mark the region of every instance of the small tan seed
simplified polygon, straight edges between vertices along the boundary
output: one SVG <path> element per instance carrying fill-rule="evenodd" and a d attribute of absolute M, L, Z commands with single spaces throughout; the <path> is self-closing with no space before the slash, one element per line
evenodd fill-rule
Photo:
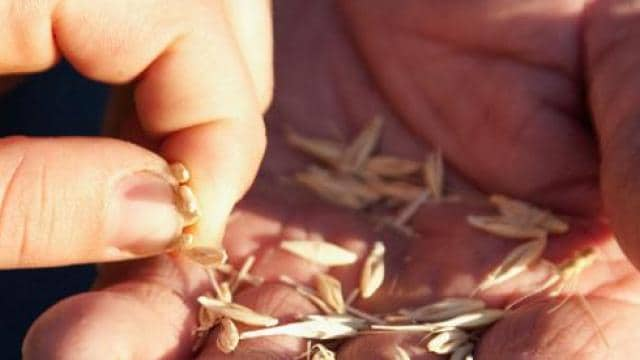
<path fill-rule="evenodd" d="M 569 228 L 568 224 L 550 212 L 544 210 L 520 200 L 513 199 L 503 195 L 493 194 L 488 200 L 495 205 L 504 216 L 524 226 L 538 227 L 552 234 L 561 234 L 567 232 Z"/>
<path fill-rule="evenodd" d="M 345 173 L 358 172 L 363 169 L 364 166 L 375 149 L 379 141 L 381 134 L 383 123 L 381 116 L 376 116 L 356 137 L 350 145 L 346 149 L 342 155 L 341 160 L 338 168 Z"/>
<path fill-rule="evenodd" d="M 366 172 L 377 176 L 391 178 L 403 178 L 417 172 L 421 168 L 421 164 L 415 161 L 403 159 L 391 156 L 381 155 L 370 157 L 366 165 Z"/>
<path fill-rule="evenodd" d="M 449 298 L 417 308 L 408 312 L 406 316 L 407 318 L 417 322 L 430 322 L 441 321 L 467 313 L 483 309 L 487 305 L 482 301 L 477 299 L 467 298 Z"/>
<path fill-rule="evenodd" d="M 444 168 L 441 150 L 437 150 L 428 155 L 423 167 L 423 176 L 424 182 L 434 199 L 438 200 L 442 198 L 444 185 Z"/>
<path fill-rule="evenodd" d="M 385 197 L 403 202 L 410 202 L 421 196 L 424 191 L 423 187 L 418 186 L 402 181 L 387 181 L 373 177 L 369 177 L 365 179 L 366 184 L 378 194 Z"/>
<path fill-rule="evenodd" d="M 517 223 L 507 217 L 490 215 L 486 216 L 476 215 L 468 215 L 467 220 L 468 224 L 474 227 L 485 231 L 491 234 L 506 238 L 520 239 L 537 238 L 545 236 L 547 232 L 544 229 L 534 226 Z"/>
<path fill-rule="evenodd" d="M 329 275 L 320 273 L 316 275 L 315 280 L 316 287 L 319 297 L 323 299 L 336 313 L 341 314 L 345 312 L 345 304 L 343 296 L 341 283 L 336 279 Z"/>
<path fill-rule="evenodd" d="M 337 245 L 328 242 L 316 240 L 290 240 L 281 242 L 280 247 L 285 250 L 295 255 L 311 262 L 327 266 L 335 266 L 350 265 L 357 261 L 357 255 L 354 253 Z"/>
<path fill-rule="evenodd" d="M 485 290 L 493 286 L 504 282 L 520 274 L 541 257 L 546 247 L 547 241 L 545 237 L 539 239 L 530 241 L 514 248 L 494 270 L 489 273 L 486 277 L 479 285 L 475 292 Z"/>
<path fill-rule="evenodd" d="M 192 260 L 205 266 L 218 266 L 222 264 L 226 261 L 228 257 L 226 253 L 223 249 L 210 247 L 196 246 L 192 246 L 187 248 L 182 249 L 181 252 Z"/>
<path fill-rule="evenodd" d="M 217 299 L 205 296 L 198 297 L 198 302 L 215 314 L 217 314 L 248 325 L 259 326 L 273 326 L 279 323 L 277 319 L 269 316 L 257 313 L 247 307 L 233 303 L 226 303 Z"/>
<path fill-rule="evenodd" d="M 469 334 L 461 330 L 453 328 L 438 332 L 433 336 L 430 339 L 427 344 L 427 349 L 432 352 L 438 354 L 449 354 L 453 352 L 458 348 L 463 345 L 469 340 L 470 336 Z"/>
<path fill-rule="evenodd" d="M 347 176 L 332 174 L 325 170 L 312 166 L 304 172 L 300 172 L 295 175 L 296 181 L 303 185 L 325 200 L 331 203 L 353 209 L 361 209 L 373 203 L 379 199 L 380 195 L 366 185 Z"/>
<path fill-rule="evenodd" d="M 233 321 L 227 318 L 223 318 L 220 322 L 220 330 L 218 334 L 216 344 L 219 350 L 226 354 L 230 353 L 236 349 L 239 343 L 240 338 L 238 330 Z"/>
<path fill-rule="evenodd" d="M 177 181 L 180 185 L 185 184 L 190 181 L 191 177 L 189 170 L 185 167 L 185 165 L 179 162 L 177 162 L 169 165 L 169 170 L 172 175 Z"/>
<path fill-rule="evenodd" d="M 384 280 L 385 270 L 384 260 L 385 248 L 384 244 L 378 241 L 373 244 L 372 249 L 365 261 L 363 265 L 360 282 L 360 293 L 363 298 L 369 298 L 375 293 L 382 284 Z"/>
<path fill-rule="evenodd" d="M 289 145 L 296 148 L 304 153 L 332 166 L 337 166 L 344 151 L 344 146 L 339 143 L 327 140 L 302 136 L 289 129 L 287 129 L 285 133 L 286 139 Z"/>
<path fill-rule="evenodd" d="M 283 335 L 301 338 L 320 340 L 338 339 L 353 336 L 357 334 L 359 330 L 346 323 L 318 319 L 291 323 L 283 325 L 250 331 L 246 331 L 240 334 L 240 339 L 247 339 L 268 336 L 278 336 Z"/>

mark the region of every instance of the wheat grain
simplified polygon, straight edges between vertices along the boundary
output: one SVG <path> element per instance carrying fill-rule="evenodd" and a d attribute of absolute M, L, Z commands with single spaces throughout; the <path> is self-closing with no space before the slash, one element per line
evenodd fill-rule
<path fill-rule="evenodd" d="M 407 182 L 401 181 L 389 181 L 374 177 L 368 177 L 364 180 L 366 184 L 379 195 L 395 200 L 403 202 L 410 202 L 421 196 L 424 191 L 424 187 L 417 186 Z"/>
<path fill-rule="evenodd" d="M 535 206 L 520 200 L 513 199 L 503 195 L 493 194 L 488 200 L 495 205 L 504 216 L 513 220 L 517 223 L 524 225 L 535 226 L 543 229 L 553 234 L 561 234 L 567 232 L 569 228 L 568 224 L 548 211 L 543 210 Z"/>
<path fill-rule="evenodd" d="M 434 199 L 438 200 L 442 198 L 444 185 L 444 168 L 441 150 L 437 150 L 427 156 L 426 160 L 423 167 L 423 180 L 426 186 L 429 190 Z"/>
<path fill-rule="evenodd" d="M 230 353 L 236 349 L 239 343 L 240 338 L 238 330 L 233 321 L 227 318 L 223 318 L 220 322 L 220 330 L 217 337 L 216 344 L 219 350 L 226 354 Z"/>
<path fill-rule="evenodd" d="M 458 329 L 454 328 L 452 329 L 448 329 L 435 333 L 429 340 L 427 344 L 427 349 L 431 352 L 442 355 L 445 354 L 449 354 L 453 352 L 458 348 L 468 342 L 470 338 L 470 334 Z"/>
<path fill-rule="evenodd" d="M 260 326 L 273 326 L 277 324 L 278 320 L 272 317 L 258 313 L 244 306 L 233 303 L 226 303 L 217 299 L 205 296 L 201 296 L 197 298 L 199 303 L 215 314 L 249 325 Z"/>
<path fill-rule="evenodd" d="M 467 313 L 477 311 L 485 308 L 486 304 L 482 300 L 467 298 L 447 298 L 435 303 L 425 305 L 409 311 L 404 316 L 412 321 L 419 322 L 432 322 L 441 321 Z"/>
<path fill-rule="evenodd" d="M 179 184 L 185 184 L 190 181 L 191 177 L 189 170 L 185 167 L 185 165 L 179 162 L 177 162 L 169 165 L 169 171 Z"/>
<path fill-rule="evenodd" d="M 196 262 L 197 262 L 204 266 L 217 266 L 224 263 L 228 258 L 228 257 L 224 249 L 210 247 L 198 246 L 192 246 L 190 247 L 184 248 L 180 251 L 185 255 Z"/>
<path fill-rule="evenodd" d="M 360 285 L 360 293 L 363 298 L 369 298 L 375 293 L 382 284 L 384 280 L 385 270 L 384 259 L 385 251 L 385 247 L 383 243 L 378 241 L 373 244 L 372 249 L 364 262 L 361 274 Z"/>
<path fill-rule="evenodd" d="M 337 266 L 350 265 L 357 261 L 357 255 L 354 253 L 337 245 L 328 242 L 316 240 L 289 240 L 281 242 L 280 247 L 285 250 L 295 255 L 311 262 L 327 266 Z"/>
<path fill-rule="evenodd" d="M 296 180 L 301 184 L 308 188 L 321 197 L 329 202 L 339 205 L 354 209 L 360 209 L 369 205 L 377 201 L 381 197 L 376 191 L 371 189 L 366 185 L 348 176 L 333 174 L 323 169 L 311 165 L 305 172 L 300 172 L 295 175 Z"/>
<path fill-rule="evenodd" d="M 490 215 L 486 216 L 478 215 L 469 215 L 467 218 L 467 223 L 473 227 L 480 229 L 494 235 L 507 238 L 520 239 L 524 239 L 537 238 L 545 236 L 547 232 L 545 230 L 538 227 L 515 222 L 511 219 L 504 216 L 500 216 Z"/>
<path fill-rule="evenodd" d="M 283 325 L 250 331 L 246 331 L 240 334 L 240 339 L 248 339 L 267 336 L 279 336 L 283 335 L 307 339 L 322 340 L 336 339 L 355 336 L 359 330 L 346 323 L 325 320 L 316 317 L 315 319 L 291 323 Z"/>
<path fill-rule="evenodd" d="M 342 287 L 340 281 L 327 274 L 318 273 L 315 277 L 315 283 L 317 292 L 320 298 L 326 303 L 337 313 L 341 314 L 345 312 L 345 304 L 342 292 Z"/>
<path fill-rule="evenodd" d="M 421 164 L 415 161 L 403 159 L 391 156 L 382 155 L 378 155 L 370 158 L 366 164 L 365 172 L 376 176 L 390 178 L 403 178 L 411 175 L 417 172 L 421 168 Z"/>
<path fill-rule="evenodd" d="M 540 258 L 545 249 L 547 241 L 545 237 L 530 241 L 518 246 L 512 250 L 494 270 L 490 272 L 478 286 L 474 294 L 506 281 L 520 274 Z"/>
<path fill-rule="evenodd" d="M 345 149 L 344 145 L 339 143 L 323 139 L 320 139 L 302 136 L 287 128 L 285 135 L 287 142 L 291 145 L 304 153 L 332 166 L 337 166 Z"/>
<path fill-rule="evenodd" d="M 346 149 L 343 154 L 338 168 L 343 172 L 348 173 L 357 172 L 361 171 L 378 144 L 380 138 L 383 124 L 383 120 L 380 116 L 376 116 L 373 120 L 369 122 L 365 128 L 361 131 Z"/>

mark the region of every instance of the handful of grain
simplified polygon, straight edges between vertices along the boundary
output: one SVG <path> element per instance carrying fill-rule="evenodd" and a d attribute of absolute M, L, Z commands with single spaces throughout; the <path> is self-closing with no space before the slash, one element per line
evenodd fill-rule
<path fill-rule="evenodd" d="M 345 298 L 344 289 L 339 279 L 327 274 L 315 275 L 313 288 L 282 275 L 279 280 L 313 303 L 322 314 L 311 314 L 289 323 L 279 324 L 278 320 L 233 302 L 233 294 L 243 286 L 259 286 L 263 280 L 249 273 L 256 258 L 248 257 L 238 271 L 226 263 L 226 255 L 201 254 L 191 246 L 188 234 L 182 238 L 181 250 L 204 265 L 209 275 L 214 292 L 200 297 L 199 327 L 194 331 L 200 338 L 195 351 L 213 329 L 217 331 L 217 348 L 226 353 L 233 351 L 241 340 L 269 336 L 288 336 L 307 339 L 307 351 L 299 357 L 314 360 L 335 359 L 335 352 L 341 341 L 364 334 L 397 332 L 423 334 L 421 345 L 425 351 L 448 356 L 453 360 L 472 360 L 475 345 L 484 330 L 508 314 L 507 310 L 487 307 L 483 301 L 473 298 L 478 293 L 514 278 L 526 271 L 543 256 L 549 235 L 568 232 L 568 224 L 548 211 L 502 195 L 492 195 L 489 200 L 500 214 L 471 215 L 467 218 L 469 225 L 500 237 L 528 240 L 512 250 L 481 282 L 469 298 L 447 298 L 395 313 L 371 314 L 352 306 L 357 297 L 364 299 L 374 296 L 384 283 L 386 248 L 383 241 L 375 241 L 361 263 L 359 288 L 354 290 Z M 319 162 L 296 174 L 295 179 L 324 200 L 351 209 L 367 209 L 374 206 L 380 206 L 396 214 L 383 223 L 408 234 L 415 234 L 409 225 L 411 219 L 425 202 L 441 202 L 451 198 L 446 188 L 443 159 L 440 151 L 431 152 L 422 162 L 375 153 L 383 126 L 382 119 L 376 118 L 356 136 L 350 144 L 343 144 L 329 140 L 306 137 L 289 129 L 285 136 L 291 145 Z M 279 244 L 282 249 L 307 261 L 329 267 L 354 265 L 359 259 L 354 252 L 320 238 L 315 240 L 286 239 Z M 556 272 L 533 294 L 553 288 L 552 296 L 558 296 L 569 279 L 574 279 L 593 259 L 593 251 L 586 250 L 558 266 Z M 409 354 L 397 345 L 394 352 L 397 359 L 410 359 Z M 259 328 L 237 332 L 236 321 Z M 175 172 L 188 181 L 186 169 L 177 168 Z M 196 214 L 198 209 L 185 203 L 184 210 Z M 190 198 L 189 192 L 183 190 L 185 200 Z"/>

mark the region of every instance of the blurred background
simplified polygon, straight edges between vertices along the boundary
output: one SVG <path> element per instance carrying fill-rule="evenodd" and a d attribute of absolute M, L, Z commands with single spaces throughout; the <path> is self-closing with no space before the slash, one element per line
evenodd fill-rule
<path fill-rule="evenodd" d="M 73 135 L 80 136 L 94 136 L 99 134 L 102 116 L 108 93 L 108 87 L 82 78 L 66 63 L 62 63 L 49 72 L 29 77 L 8 94 L 0 97 L 0 136 L 14 135 L 51 136 Z M 0 271 L 0 359 L 20 359 L 20 349 L 22 340 L 30 324 L 47 308 L 64 297 L 88 289 L 95 274 L 94 266 L 75 266 L 63 268 L 30 270 Z"/>

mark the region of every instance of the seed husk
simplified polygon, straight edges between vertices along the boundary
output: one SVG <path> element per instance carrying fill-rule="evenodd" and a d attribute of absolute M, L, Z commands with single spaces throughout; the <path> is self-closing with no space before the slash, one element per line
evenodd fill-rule
<path fill-rule="evenodd" d="M 335 353 L 327 348 L 323 345 L 318 343 L 312 346 L 310 352 L 311 360 L 335 360 Z"/>
<path fill-rule="evenodd" d="M 438 200 L 442 198 L 444 185 L 444 168 L 442 156 L 442 152 L 440 150 L 436 150 L 427 156 L 426 160 L 423 167 L 423 177 L 425 185 L 430 191 L 434 199 Z"/>
<path fill-rule="evenodd" d="M 384 261 L 385 247 L 383 243 L 377 240 L 373 245 L 372 249 L 364 262 L 361 275 L 360 284 L 360 293 L 363 298 L 369 298 L 377 291 L 384 281 L 385 269 Z"/>
<path fill-rule="evenodd" d="M 199 246 L 192 246 L 186 248 L 180 249 L 182 253 L 194 261 L 199 263 L 205 266 L 218 266 L 224 263 L 228 258 L 226 251 L 224 249 L 211 247 Z"/>
<path fill-rule="evenodd" d="M 447 329 L 436 333 L 430 338 L 427 344 L 427 349 L 432 352 L 438 354 L 449 354 L 453 352 L 458 348 L 468 342 L 470 335 L 464 331 L 454 328 L 450 329 Z"/>
<path fill-rule="evenodd" d="M 343 338 L 353 336 L 358 333 L 358 329 L 350 326 L 346 323 L 323 320 L 316 318 L 317 319 L 297 322 L 261 329 L 250 331 L 246 331 L 240 334 L 240 339 L 247 339 L 268 336 L 278 336 L 283 335 L 301 338 L 320 340 L 326 340 Z"/>
<path fill-rule="evenodd" d="M 506 238 L 519 239 L 539 238 L 540 237 L 546 236 L 547 231 L 538 227 L 530 225 L 518 223 L 508 217 L 491 215 L 469 215 L 467 218 L 467 223 L 473 227 L 480 229 L 494 235 Z"/>
<path fill-rule="evenodd" d="M 217 299 L 205 296 L 198 297 L 198 302 L 215 314 L 249 325 L 258 326 L 273 326 L 278 323 L 278 319 L 266 315 L 260 314 L 244 306 L 233 303 L 226 303 Z"/>
<path fill-rule="evenodd" d="M 367 177 L 364 182 L 378 194 L 385 197 L 403 202 L 411 202 L 415 199 L 421 196 L 424 191 L 424 187 L 417 186 L 407 182 L 401 181 L 388 181 L 373 177 Z"/>
<path fill-rule="evenodd" d="M 363 168 L 378 144 L 381 134 L 383 123 L 382 117 L 376 115 L 356 137 L 343 153 L 341 159 L 339 166 L 340 170 L 346 173 L 356 173 L 363 169 Z"/>
<path fill-rule="evenodd" d="M 469 298 L 448 298 L 434 303 L 425 305 L 410 311 L 407 313 L 406 317 L 417 322 L 432 322 L 441 321 L 467 313 L 479 310 L 484 309 L 486 305 L 482 300 Z"/>
<path fill-rule="evenodd" d="M 280 247 L 285 250 L 295 255 L 311 262 L 327 266 L 340 266 L 354 264 L 357 260 L 357 254 L 332 243 L 318 240 L 289 240 L 281 242 Z"/>
<path fill-rule="evenodd" d="M 219 350 L 226 354 L 230 353 L 236 349 L 239 343 L 240 338 L 238 330 L 233 321 L 227 318 L 223 318 L 220 322 L 220 330 L 217 337 L 216 344 Z"/>
<path fill-rule="evenodd" d="M 285 133 L 286 139 L 289 144 L 306 154 L 311 156 L 323 162 L 332 166 L 337 166 L 345 149 L 344 145 L 328 140 L 302 136 L 302 135 L 295 133 L 292 129 L 287 129 Z"/>
<path fill-rule="evenodd" d="M 496 206 L 505 217 L 512 219 L 517 223 L 530 226 L 541 228 L 552 234 L 561 234 L 567 232 L 569 228 L 568 224 L 550 212 L 544 210 L 520 200 L 513 199 L 503 195 L 495 194 L 489 197 L 489 201 Z"/>
<path fill-rule="evenodd" d="M 481 310 L 461 315 L 455 317 L 444 321 L 405 325 L 405 324 L 396 325 L 382 324 L 371 324 L 371 330 L 405 332 L 433 332 L 442 329 L 453 328 L 468 329 L 470 330 L 487 326 L 502 318 L 505 312 L 499 309 L 483 309 Z"/>
<path fill-rule="evenodd" d="M 185 165 L 179 162 L 177 162 L 169 165 L 169 170 L 171 174 L 177 181 L 180 185 L 184 184 L 190 181 L 191 177 L 189 170 L 187 169 Z"/>
<path fill-rule="evenodd" d="M 370 158 L 366 165 L 366 172 L 380 177 L 393 178 L 403 178 L 411 175 L 417 172 L 421 168 L 421 164 L 415 161 L 384 155 L 378 155 Z"/>
<path fill-rule="evenodd" d="M 467 343 L 460 346 L 454 351 L 449 359 L 450 360 L 473 360 L 473 353 L 474 347 L 473 343 Z"/>
<path fill-rule="evenodd" d="M 479 285 L 475 292 L 485 290 L 491 287 L 504 282 L 520 274 L 526 270 L 541 257 L 546 247 L 547 242 L 546 237 L 530 241 L 518 246 L 508 253 L 502 262 L 492 271 L 491 271 Z"/>
<path fill-rule="evenodd" d="M 320 273 L 315 276 L 316 289 L 320 298 L 322 298 L 336 313 L 341 314 L 345 312 L 345 304 L 342 292 L 342 287 L 340 281 L 329 275 Z"/>
<path fill-rule="evenodd" d="M 380 198 L 380 194 L 363 183 L 356 180 L 346 175 L 336 175 L 315 166 L 310 166 L 306 171 L 297 173 L 295 177 L 298 182 L 311 190 L 319 196 L 331 203 L 354 209 L 361 209 L 375 202 Z"/>

